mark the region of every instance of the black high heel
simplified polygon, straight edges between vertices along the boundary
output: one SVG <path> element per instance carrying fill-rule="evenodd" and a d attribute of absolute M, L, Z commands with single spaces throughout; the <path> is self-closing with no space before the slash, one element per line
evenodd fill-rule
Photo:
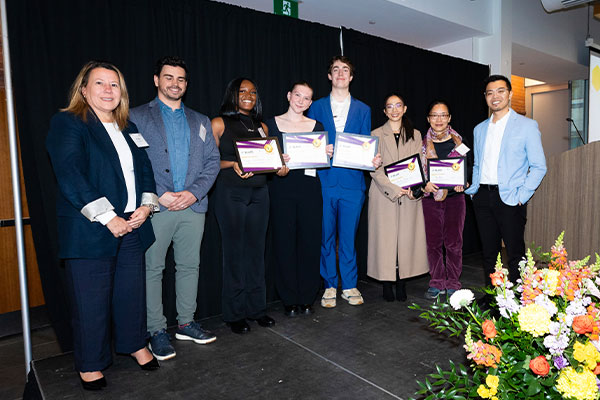
<path fill-rule="evenodd" d="M 105 387 L 107 386 L 107 382 L 104 376 L 100 378 L 92 381 L 84 381 L 79 373 L 80 382 L 84 390 L 93 391 L 97 391 L 101 390 Z"/>
<path fill-rule="evenodd" d="M 141 369 L 147 371 L 152 371 L 156 370 L 160 368 L 160 365 L 157 359 L 153 354 L 152 356 L 154 357 L 150 361 L 144 364 L 140 364 L 138 363 L 136 358 L 132 355 L 129 357 L 133 358 Z"/>
<path fill-rule="evenodd" d="M 392 282 L 390 281 L 383 281 L 383 297 L 385 301 L 389 302 L 393 302 L 394 300 L 394 295 L 392 287 Z"/>

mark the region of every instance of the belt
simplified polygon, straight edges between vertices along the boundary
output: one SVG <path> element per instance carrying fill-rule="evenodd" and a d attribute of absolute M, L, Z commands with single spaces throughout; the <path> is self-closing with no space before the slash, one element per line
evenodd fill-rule
<path fill-rule="evenodd" d="M 497 191 L 498 189 L 498 185 L 486 184 L 480 184 L 480 187 L 489 191 Z"/>

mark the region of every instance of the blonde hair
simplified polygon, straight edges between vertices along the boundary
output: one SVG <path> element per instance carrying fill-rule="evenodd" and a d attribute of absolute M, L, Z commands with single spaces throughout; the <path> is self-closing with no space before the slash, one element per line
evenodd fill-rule
<path fill-rule="evenodd" d="M 88 112 L 93 111 L 82 93 L 82 88 L 87 86 L 91 71 L 97 68 L 104 68 L 115 72 L 118 76 L 121 95 L 121 99 L 118 105 L 112 112 L 113 117 L 120 130 L 124 130 L 126 128 L 129 115 L 129 98 L 123 75 L 117 67 L 110 63 L 101 61 L 90 61 L 83 66 L 72 85 L 69 94 L 69 103 L 67 107 L 60 110 L 69 112 L 80 117 L 83 121 L 87 121 Z"/>

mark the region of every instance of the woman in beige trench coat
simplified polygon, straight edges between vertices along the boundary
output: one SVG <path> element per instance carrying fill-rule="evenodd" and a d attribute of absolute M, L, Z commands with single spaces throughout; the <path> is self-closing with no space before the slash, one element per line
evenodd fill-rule
<path fill-rule="evenodd" d="M 403 189 L 391 183 L 385 173 L 383 167 L 371 173 L 373 179 L 369 192 L 368 217 L 369 224 L 368 255 L 368 276 L 383 282 L 383 296 L 386 301 L 394 301 L 393 283 L 396 283 L 396 299 L 403 302 L 407 299 L 405 282 L 406 278 L 428 273 L 429 269 L 426 250 L 426 239 L 421 199 L 414 199 L 411 189 Z M 386 98 L 384 112 L 389 120 L 382 126 L 372 131 L 372 135 L 379 137 L 379 150 L 384 166 L 415 154 L 420 154 L 422 142 L 420 131 L 416 130 L 405 115 L 407 107 L 401 96 L 394 94 Z"/>

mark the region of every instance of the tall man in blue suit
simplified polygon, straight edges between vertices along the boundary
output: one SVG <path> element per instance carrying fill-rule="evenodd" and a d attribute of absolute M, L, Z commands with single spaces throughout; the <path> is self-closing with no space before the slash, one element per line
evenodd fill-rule
<path fill-rule="evenodd" d="M 323 205 L 322 239 L 320 269 L 326 288 L 320 304 L 326 308 L 336 307 L 338 280 L 336 265 L 336 229 L 339 237 L 339 267 L 343 290 L 342 297 L 352 305 L 364 304 L 362 296 L 357 287 L 357 268 L 355 244 L 355 237 L 362 208 L 365 198 L 365 185 L 363 171 L 333 167 L 318 171 L 322 187 Z M 371 112 L 368 106 L 350 95 L 349 86 L 353 78 L 354 68 L 350 60 L 344 56 L 336 56 L 331 59 L 328 71 L 328 77 L 332 85 L 331 94 L 314 102 L 307 113 L 308 117 L 315 119 L 322 123 L 329 134 L 329 143 L 334 143 L 336 132 L 343 132 L 370 135 L 371 129 Z M 379 154 L 373 161 L 376 167 L 380 167 L 381 161 Z"/>
<path fill-rule="evenodd" d="M 486 284 L 490 284 L 490 274 L 494 272 L 495 261 L 501 249 L 501 241 L 504 241 L 508 255 L 509 279 L 514 283 L 519 276 L 518 264 L 525 254 L 524 232 L 526 221 L 526 204 L 540 184 L 546 172 L 546 163 L 537 122 L 531 119 L 521 116 L 508 106 L 512 97 L 512 87 L 508 78 L 500 75 L 493 75 L 485 80 L 485 99 L 492 113 L 491 117 L 477 125 L 474 130 L 474 164 L 472 185 L 464 192 L 472 196 L 474 209 L 479 229 L 482 246 Z"/>
<path fill-rule="evenodd" d="M 219 171 L 220 155 L 213 136 L 209 118 L 184 106 L 182 98 L 187 89 L 188 71 L 184 60 L 177 57 L 163 57 L 157 61 L 153 82 L 157 88 L 157 98 L 146 104 L 131 110 L 131 120 L 135 122 L 141 133 L 149 145 L 146 150 L 152 165 L 159 198 L 160 212 L 154 216 L 152 221 L 156 242 L 146 251 L 147 328 L 150 334 L 150 349 L 159 360 L 174 358 L 176 354 L 166 330 L 166 319 L 163 313 L 162 294 L 162 279 L 167 251 L 172 242 L 176 267 L 176 302 L 178 326 L 175 337 L 179 340 L 190 340 L 199 344 L 207 344 L 216 340 L 216 336 L 202 328 L 194 319 L 198 285 L 200 250 L 208 201 L 207 194 Z"/>

